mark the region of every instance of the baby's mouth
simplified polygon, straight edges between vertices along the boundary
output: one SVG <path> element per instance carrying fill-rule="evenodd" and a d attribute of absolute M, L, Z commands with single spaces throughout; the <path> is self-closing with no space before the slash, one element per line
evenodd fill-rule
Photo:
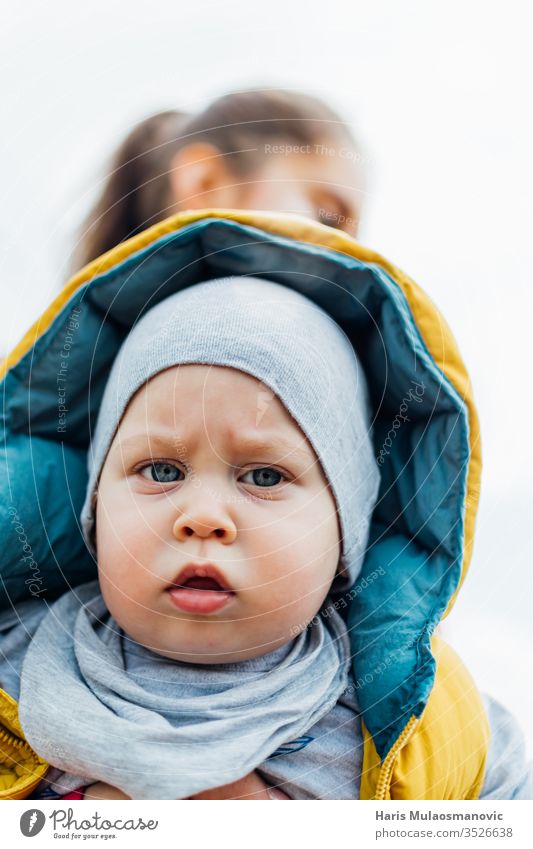
<path fill-rule="evenodd" d="M 213 563 L 198 564 L 191 562 L 180 569 L 173 581 L 170 588 L 174 587 L 195 589 L 207 591 L 233 592 L 233 589 L 225 575 L 219 567 Z"/>
<path fill-rule="evenodd" d="M 217 611 L 226 605 L 236 594 L 222 576 L 218 579 L 219 571 L 210 564 L 205 567 L 196 567 L 190 566 L 181 571 L 172 585 L 167 588 L 169 596 L 175 606 L 184 611 L 195 614 L 209 614 Z"/>

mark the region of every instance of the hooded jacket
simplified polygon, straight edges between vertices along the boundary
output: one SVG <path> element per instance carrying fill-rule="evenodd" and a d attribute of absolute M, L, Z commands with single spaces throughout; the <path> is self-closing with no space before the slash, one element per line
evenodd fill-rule
<path fill-rule="evenodd" d="M 87 484 L 86 457 L 91 433 L 111 364 L 130 327 L 144 311 L 177 290 L 223 275 L 258 275 L 298 290 L 327 311 L 349 337 L 366 372 L 372 406 L 375 455 L 381 471 L 381 487 L 373 517 L 367 555 L 346 612 L 364 736 L 361 799 L 478 799 L 484 778 L 491 735 L 484 703 L 465 665 L 435 630 L 453 607 L 471 559 L 482 467 L 479 428 L 469 378 L 448 325 L 424 291 L 395 266 L 341 232 L 294 215 L 219 209 L 180 213 L 114 248 L 85 267 L 69 282 L 3 363 L 0 527 L 2 531 L 0 610 L 31 596 L 53 600 L 68 589 L 96 577 L 96 567 L 83 542 L 78 522 Z M 26 743 L 14 699 L 0 689 L 0 798 L 27 798 L 49 767 Z"/>

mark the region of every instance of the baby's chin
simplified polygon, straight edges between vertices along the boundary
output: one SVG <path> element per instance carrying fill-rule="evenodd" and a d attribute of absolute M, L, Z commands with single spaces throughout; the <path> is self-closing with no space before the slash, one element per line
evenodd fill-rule
<path fill-rule="evenodd" d="M 163 645 L 154 645 L 153 641 L 144 641 L 136 637 L 132 637 L 141 645 L 158 655 L 177 662 L 207 666 L 217 666 L 229 663 L 233 664 L 260 657 L 265 655 L 292 641 L 294 636 L 288 635 L 283 638 L 266 642 L 262 639 L 260 645 L 251 646 L 233 645 L 224 645 L 223 641 L 218 640 L 216 645 L 206 643 L 202 645 L 202 640 L 186 643 L 182 640 Z"/>

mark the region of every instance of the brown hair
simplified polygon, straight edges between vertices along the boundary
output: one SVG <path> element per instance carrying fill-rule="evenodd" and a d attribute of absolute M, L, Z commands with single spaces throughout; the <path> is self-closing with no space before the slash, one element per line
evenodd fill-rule
<path fill-rule="evenodd" d="M 79 239 L 73 258 L 72 271 L 76 270 L 119 243 L 169 215 L 172 202 L 168 175 L 172 159 L 179 149 L 198 139 L 210 142 L 223 153 L 236 174 L 250 174 L 258 164 L 257 144 L 268 139 L 284 139 L 300 145 L 313 145 L 339 139 L 358 147 L 349 129 L 336 113 L 317 97 L 286 90 L 264 89 L 241 91 L 220 96 L 196 116 L 177 111 L 166 111 L 155 114 L 136 125 L 119 147 L 112 159 L 107 180 L 100 197 L 80 228 Z"/>

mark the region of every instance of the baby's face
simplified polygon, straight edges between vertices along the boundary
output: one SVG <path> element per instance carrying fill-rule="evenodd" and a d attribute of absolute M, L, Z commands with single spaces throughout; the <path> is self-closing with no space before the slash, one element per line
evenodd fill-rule
<path fill-rule="evenodd" d="M 235 662 L 267 653 L 288 641 L 313 618 L 328 593 L 341 554 L 336 504 L 312 446 L 275 394 L 254 377 L 233 368 L 190 364 L 167 369 L 148 382 L 131 400 L 104 464 L 97 495 L 96 536 L 99 580 L 107 607 L 126 633 L 155 652 L 179 660 L 200 663 Z"/>

